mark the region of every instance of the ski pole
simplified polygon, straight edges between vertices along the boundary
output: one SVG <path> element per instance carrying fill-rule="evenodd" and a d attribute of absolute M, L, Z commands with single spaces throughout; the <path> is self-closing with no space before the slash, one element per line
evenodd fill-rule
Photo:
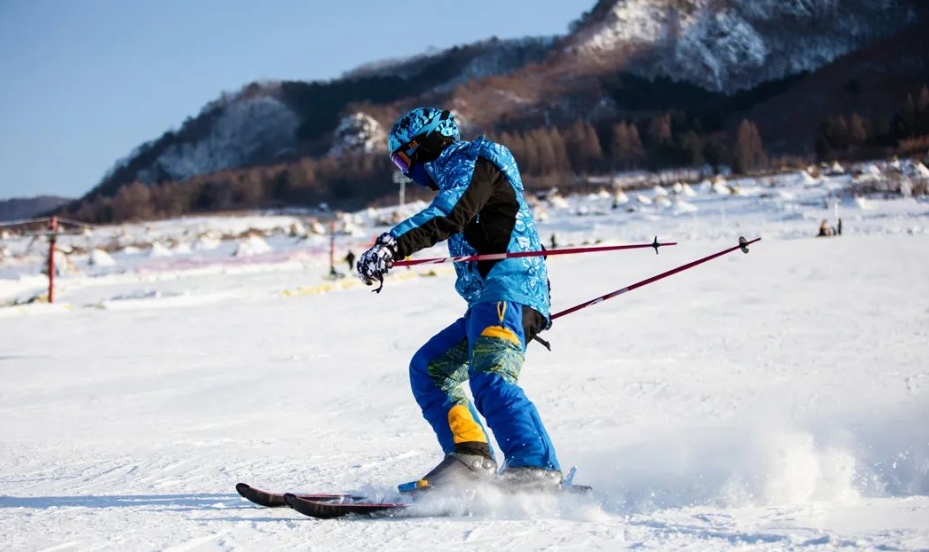
<path fill-rule="evenodd" d="M 550 256 L 609 251 L 648 248 L 653 248 L 657 255 L 659 247 L 677 245 L 676 242 L 659 243 L 656 236 L 653 243 L 609 246 L 579 247 L 537 251 L 529 251 L 506 253 L 496 253 L 479 255 L 417 259 L 397 261 L 392 264 L 396 267 L 411 266 L 423 264 L 437 264 L 492 260 L 541 256 Z"/>
<path fill-rule="evenodd" d="M 617 290 L 569 308 L 552 315 L 551 318 L 553 320 L 609 299 L 686 270 L 703 263 L 727 254 L 737 250 L 742 250 L 742 252 L 747 254 L 749 250 L 747 246 L 761 240 L 760 237 L 749 241 L 740 236 L 738 245 L 688 263 Z"/>
<path fill-rule="evenodd" d="M 736 250 L 740 250 L 746 254 L 750 251 L 747 246 L 762 239 L 759 237 L 749 241 L 740 236 L 738 245 L 734 246 L 651 277 L 585 302 L 579 304 L 554 314 L 550 317 L 552 321 L 561 317 L 612 298 L 667 277 L 673 275 L 732 252 Z M 533 339 L 541 343 L 550 350 L 550 344 L 536 335 Z"/>

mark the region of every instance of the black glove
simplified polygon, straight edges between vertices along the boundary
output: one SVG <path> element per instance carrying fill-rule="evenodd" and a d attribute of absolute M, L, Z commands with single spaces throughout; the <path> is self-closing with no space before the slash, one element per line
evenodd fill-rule
<path fill-rule="evenodd" d="M 376 282 L 380 283 L 379 287 L 372 291 L 379 292 L 383 286 L 383 278 L 392 266 L 394 257 L 397 252 L 397 244 L 395 239 L 390 233 L 383 233 L 377 239 L 374 245 L 360 256 L 356 266 L 360 280 L 369 286 Z"/>

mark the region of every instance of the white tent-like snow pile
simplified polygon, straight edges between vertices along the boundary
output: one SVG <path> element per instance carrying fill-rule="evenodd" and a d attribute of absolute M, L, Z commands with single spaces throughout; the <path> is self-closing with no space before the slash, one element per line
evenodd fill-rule
<path fill-rule="evenodd" d="M 270 252 L 274 250 L 263 238 L 257 235 L 251 235 L 240 242 L 233 254 L 236 257 L 250 257 Z"/>
<path fill-rule="evenodd" d="M 88 262 L 92 266 L 106 267 L 115 266 L 115 262 L 111 256 L 105 251 L 98 248 L 96 248 L 91 251 Z"/>

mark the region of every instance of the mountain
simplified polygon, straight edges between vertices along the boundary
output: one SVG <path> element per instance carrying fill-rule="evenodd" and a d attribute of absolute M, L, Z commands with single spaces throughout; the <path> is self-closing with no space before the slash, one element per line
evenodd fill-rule
<path fill-rule="evenodd" d="M 169 131 L 156 140 L 141 145 L 114 166 L 90 195 L 112 196 L 122 185 L 136 181 L 147 183 L 185 179 L 199 174 L 299 157 L 357 149 L 365 140 L 345 133 L 359 125 L 375 134 L 383 131 L 374 120 L 352 108 L 356 103 L 386 104 L 427 91 L 449 90 L 462 82 L 511 71 L 543 58 L 552 43 L 551 38 L 527 38 L 518 40 L 490 40 L 402 60 L 391 60 L 365 65 L 329 82 L 303 82 L 295 81 L 252 83 L 235 94 L 225 94 L 205 107 L 197 117 L 189 119 L 176 131 Z"/>
<path fill-rule="evenodd" d="M 839 84 L 821 73 L 841 74 L 845 82 L 856 79 L 864 90 L 860 108 L 886 115 L 907 92 L 929 81 L 915 44 L 925 44 L 922 30 L 929 8 L 923 0 L 600 0 L 573 23 L 565 36 L 506 40 L 492 39 L 404 59 L 373 62 L 326 82 L 291 81 L 252 83 L 236 93 L 224 94 L 175 130 L 140 146 L 119 162 L 83 200 L 114 196 L 126 184 L 172 182 L 241 168 L 347 156 L 384 149 L 384 132 L 400 113 L 416 105 L 435 104 L 453 109 L 466 134 L 569 125 L 578 119 L 608 127 L 615 121 L 636 120 L 666 111 L 682 111 L 708 131 L 729 133 L 742 117 L 759 118 L 766 142 L 786 153 L 808 153 L 815 139 L 816 125 L 837 108 L 853 104 L 829 102 Z M 894 78 L 895 86 L 870 85 Z M 797 126 L 783 123 L 802 116 Z M 860 63 L 847 59 L 861 53 Z M 883 55 L 887 44 L 898 44 Z"/>
<path fill-rule="evenodd" d="M 904 99 L 929 83 L 929 35 L 923 26 L 915 26 L 845 55 L 815 72 L 804 76 L 783 92 L 733 115 L 733 121 L 745 118 L 756 121 L 763 136 L 768 136 L 767 146 L 779 150 L 805 151 L 812 149 L 813 143 L 808 137 L 815 134 L 825 115 L 854 114 L 887 120 L 892 117 Z"/>
<path fill-rule="evenodd" d="M 5 200 L 0 200 L 0 221 L 10 221 L 27 219 L 50 212 L 73 201 L 72 199 L 50 196 L 39 196 L 30 198 L 16 198 Z"/>
<path fill-rule="evenodd" d="M 690 83 L 711 91 L 727 93 L 753 88 L 763 82 L 812 71 L 869 42 L 917 22 L 922 3 L 887 0 L 600 0 L 592 10 L 584 15 L 560 47 L 562 53 L 582 64 L 594 63 L 648 77 L 666 77 Z"/>

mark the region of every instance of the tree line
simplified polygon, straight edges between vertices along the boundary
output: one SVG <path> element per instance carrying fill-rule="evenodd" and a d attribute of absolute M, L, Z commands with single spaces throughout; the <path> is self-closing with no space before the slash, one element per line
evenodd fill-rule
<path fill-rule="evenodd" d="M 65 208 L 69 217 L 93 223 L 109 223 L 166 218 L 198 213 L 293 206 L 312 207 L 324 201 L 337 208 L 356 209 L 379 199 L 395 199 L 396 185 L 392 182 L 393 166 L 384 153 L 356 153 L 342 156 L 306 157 L 287 163 L 227 170 L 195 177 L 179 182 L 171 181 L 148 185 L 137 181 L 121 187 L 111 194 L 95 193 Z M 722 135 L 703 135 L 697 132 L 700 125 L 680 114 L 665 113 L 643 121 L 619 121 L 606 127 L 580 121 L 566 127 L 540 127 L 529 130 L 504 132 L 488 136 L 508 146 L 518 161 L 527 189 L 538 189 L 558 185 L 564 188 L 575 177 L 620 170 L 659 169 L 664 167 L 728 163 L 732 160 L 748 159 L 739 165 L 747 170 L 758 166 L 758 158 L 738 154 L 745 149 L 741 130 L 731 150 Z M 755 128 L 751 145 L 761 151 L 761 143 Z M 408 194 L 416 195 L 415 187 Z"/>
<path fill-rule="evenodd" d="M 286 163 L 229 170 L 194 177 L 182 182 L 164 182 L 153 185 L 133 182 L 108 195 L 100 191 L 64 209 L 71 218 L 94 223 L 107 223 L 175 217 L 195 213 L 281 207 L 313 207 L 325 201 L 335 208 L 357 209 L 377 201 L 392 201 L 396 196 L 392 165 L 383 153 L 359 153 L 340 156 L 306 157 Z M 604 125 L 581 121 L 562 127 L 542 126 L 526 130 L 507 130 L 488 136 L 510 147 L 520 168 L 527 189 L 542 189 L 555 185 L 566 188 L 590 175 L 632 170 L 648 170 L 692 166 L 729 166 L 738 174 L 766 168 L 770 160 L 755 122 L 743 119 L 731 136 L 723 131 L 705 132 L 699 119 L 682 112 L 666 112 L 634 120 L 617 120 Z M 867 148 L 894 147 L 907 140 L 929 139 L 929 88 L 924 87 L 916 96 L 909 95 L 890 119 L 868 119 L 854 114 L 848 119 L 841 115 L 824 119 L 816 142 L 816 153 L 821 160 L 865 152 Z M 415 198 L 416 188 L 407 191 Z"/>
<path fill-rule="evenodd" d="M 865 158 L 873 155 L 878 150 L 901 147 L 905 149 L 908 142 L 914 142 L 924 149 L 929 149 L 929 144 L 926 139 L 929 135 L 929 87 L 923 86 L 917 95 L 909 94 L 889 118 L 870 118 L 854 113 L 849 117 L 838 115 L 828 117 L 821 122 L 815 148 L 817 156 L 822 160 L 840 157 L 845 158 Z"/>

